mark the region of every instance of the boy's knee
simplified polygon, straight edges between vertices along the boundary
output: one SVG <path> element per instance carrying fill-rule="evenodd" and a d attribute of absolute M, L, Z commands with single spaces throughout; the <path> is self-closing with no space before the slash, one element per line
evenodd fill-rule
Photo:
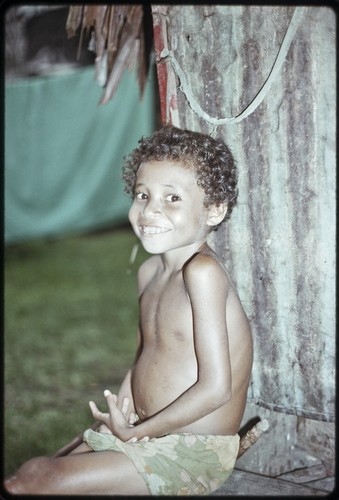
<path fill-rule="evenodd" d="M 46 474 L 50 469 L 50 463 L 51 459 L 47 457 L 42 456 L 40 457 L 36 457 L 31 459 L 26 462 L 20 467 L 18 471 L 22 476 L 26 476 L 26 475 L 35 477 L 39 475 Z"/>
<path fill-rule="evenodd" d="M 44 483 L 44 478 L 48 478 L 51 471 L 51 460 L 47 457 L 36 457 L 26 462 L 18 469 L 16 473 L 9 478 L 5 480 L 4 485 L 6 490 L 10 493 L 14 494 L 37 493 L 42 480 Z"/>

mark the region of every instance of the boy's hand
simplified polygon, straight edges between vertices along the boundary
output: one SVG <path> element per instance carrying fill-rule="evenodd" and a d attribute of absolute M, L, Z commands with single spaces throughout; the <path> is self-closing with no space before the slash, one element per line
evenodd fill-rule
<path fill-rule="evenodd" d="M 94 418 L 103 422 L 113 434 L 123 441 L 136 442 L 137 440 L 133 431 L 134 426 L 133 424 L 138 420 L 138 416 L 133 412 L 128 415 L 129 400 L 126 396 L 123 400 L 121 409 L 118 408 L 117 403 L 117 396 L 106 389 L 104 392 L 110 413 L 104 413 L 99 410 L 94 402 L 91 401 L 89 404 Z M 143 440 L 148 440 L 147 437 Z"/>

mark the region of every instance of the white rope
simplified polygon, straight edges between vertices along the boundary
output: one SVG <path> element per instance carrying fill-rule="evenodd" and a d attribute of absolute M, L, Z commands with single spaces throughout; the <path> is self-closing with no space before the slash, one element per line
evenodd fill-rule
<path fill-rule="evenodd" d="M 190 106 L 195 113 L 209 123 L 215 126 L 231 123 L 238 123 L 251 114 L 258 107 L 265 97 L 272 83 L 280 69 L 285 59 L 291 43 L 293 39 L 301 18 L 302 12 L 302 8 L 296 7 L 275 61 L 269 75 L 261 89 L 251 103 L 238 115 L 234 117 L 218 118 L 212 117 L 202 109 L 189 87 L 185 74 L 179 65 L 172 51 L 164 49 L 161 54 L 161 58 L 168 58 L 172 65 L 175 72 L 179 79 L 180 83 L 179 88 L 184 94 Z"/>

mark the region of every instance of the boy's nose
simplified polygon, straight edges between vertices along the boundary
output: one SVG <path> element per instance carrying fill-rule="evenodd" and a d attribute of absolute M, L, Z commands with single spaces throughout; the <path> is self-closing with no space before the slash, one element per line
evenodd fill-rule
<path fill-rule="evenodd" d="M 153 200 L 149 200 L 148 201 L 145 205 L 144 210 L 144 214 L 149 214 L 156 215 L 161 213 L 161 202 L 158 200 Z"/>

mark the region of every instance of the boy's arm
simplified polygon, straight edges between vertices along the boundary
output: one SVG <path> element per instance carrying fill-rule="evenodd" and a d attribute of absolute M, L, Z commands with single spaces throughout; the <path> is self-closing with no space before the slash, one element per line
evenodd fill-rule
<path fill-rule="evenodd" d="M 154 265 L 153 263 L 154 259 L 149 259 L 140 266 L 138 271 L 137 278 L 137 284 L 138 296 L 140 297 L 145 287 L 151 276 L 154 271 Z M 117 403 L 120 408 L 122 407 L 122 402 L 125 397 L 129 398 L 131 411 L 135 412 L 134 399 L 133 397 L 131 381 L 132 369 L 130 369 L 127 373 L 121 385 L 117 395 L 118 396 Z M 137 348 L 135 357 L 133 365 L 135 365 L 141 353 L 142 346 L 140 330 L 138 327 L 137 334 Z"/>
<path fill-rule="evenodd" d="M 147 436 L 151 438 L 167 434 L 175 431 L 200 419 L 225 404 L 231 397 L 231 368 L 226 321 L 225 308 L 228 292 L 228 283 L 217 262 L 205 256 L 201 255 L 191 261 L 185 272 L 185 282 L 191 303 L 193 315 L 195 349 L 198 363 L 198 381 L 164 409 L 133 427 L 127 425 L 121 425 L 122 420 L 118 418 L 116 426 L 114 420 L 117 415 L 117 409 L 114 396 L 110 394 L 105 395 L 110 410 L 113 433 L 125 441 L 134 437 L 139 440 Z"/>
<path fill-rule="evenodd" d="M 129 400 L 129 406 L 128 411 L 130 412 L 131 411 L 135 412 L 134 402 L 132 393 L 131 382 L 131 375 L 132 369 L 129 369 L 123 381 L 122 382 L 117 395 L 117 403 L 119 407 L 122 407 L 122 405 L 124 398 L 128 398 Z"/>
<path fill-rule="evenodd" d="M 117 395 L 117 406 L 122 409 L 123 403 L 125 398 L 128 398 L 129 402 L 127 411 L 128 413 L 133 412 L 136 414 L 132 389 L 131 379 L 132 375 L 132 368 L 128 370 L 128 371 L 121 385 Z M 138 271 L 137 280 L 137 286 L 139 298 L 145 287 L 145 281 L 147 281 L 148 276 L 149 272 L 145 272 L 149 266 L 146 260 L 140 267 Z M 141 340 L 140 330 L 138 327 L 137 336 L 137 348 L 135 358 L 133 365 L 135 364 L 139 357 L 141 352 L 142 345 Z"/>
<path fill-rule="evenodd" d="M 117 396 L 117 404 L 119 408 L 122 408 L 123 404 L 125 398 L 128 398 L 129 402 L 127 409 L 127 413 L 130 414 L 131 412 L 136 413 L 133 394 L 132 389 L 132 368 L 130 368 L 126 374 L 120 386 Z M 141 348 L 141 338 L 140 331 L 138 328 L 137 337 L 137 348 L 135 358 L 133 365 L 134 366 L 140 354 Z"/>

